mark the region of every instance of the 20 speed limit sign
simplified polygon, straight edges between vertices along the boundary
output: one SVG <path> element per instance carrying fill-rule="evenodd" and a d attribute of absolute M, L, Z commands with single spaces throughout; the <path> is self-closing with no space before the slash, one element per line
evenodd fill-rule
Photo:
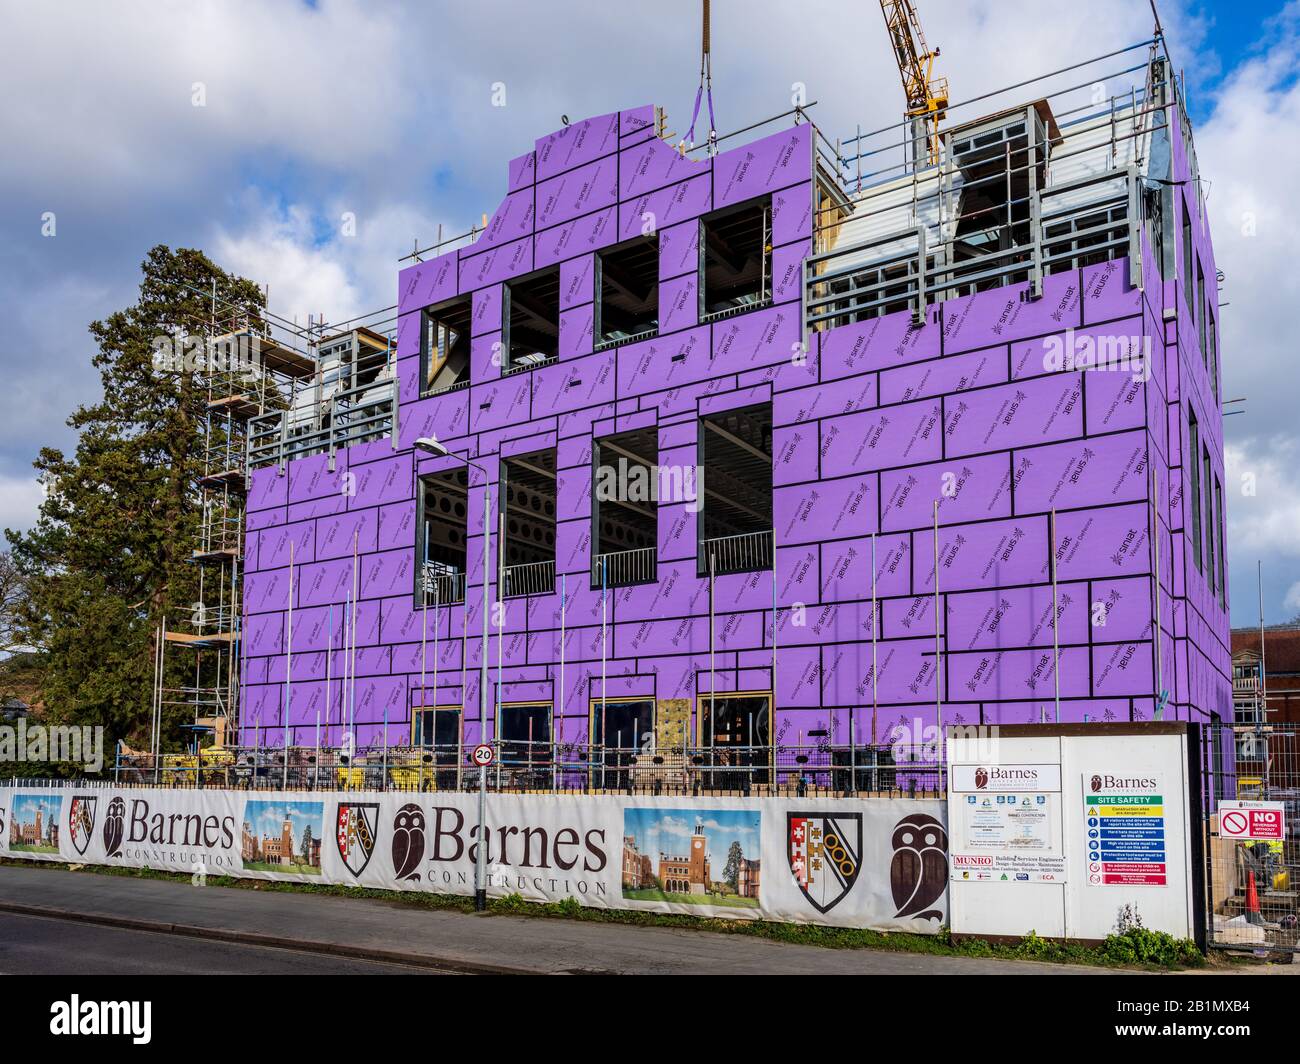
<path fill-rule="evenodd" d="M 479 744 L 474 749 L 471 756 L 474 764 L 479 767 L 487 767 L 492 764 L 494 757 L 493 748 L 487 744 Z"/>
<path fill-rule="evenodd" d="M 1224 801 L 1219 803 L 1220 825 L 1219 835 L 1223 838 L 1246 841 L 1283 841 L 1285 837 L 1285 806 L 1279 802 Z"/>

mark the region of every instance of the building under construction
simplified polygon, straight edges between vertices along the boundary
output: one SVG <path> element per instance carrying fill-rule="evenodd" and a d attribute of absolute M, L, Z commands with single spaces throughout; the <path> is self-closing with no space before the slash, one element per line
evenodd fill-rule
<path fill-rule="evenodd" d="M 310 364 L 281 356 L 274 400 L 214 394 L 214 416 L 240 422 L 208 482 L 214 498 L 238 490 L 236 510 L 216 501 L 201 562 L 235 573 L 223 714 L 238 713 L 237 745 L 259 751 L 339 749 L 425 752 L 452 786 L 476 743 L 494 742 L 500 763 L 552 772 L 630 771 L 640 764 L 727 765 L 758 786 L 820 766 L 834 791 L 946 724 L 1230 719 L 1232 700 L 1224 536 L 1217 274 L 1189 119 L 1162 36 L 965 103 L 950 101 L 906 5 L 883 4 L 909 98 L 905 121 L 874 132 L 821 130 L 805 108 L 696 147 L 677 141 L 662 110 L 649 105 L 572 122 L 502 164 L 504 195 L 483 228 L 412 256 L 398 274 L 395 336 L 354 327 L 312 335 Z"/>

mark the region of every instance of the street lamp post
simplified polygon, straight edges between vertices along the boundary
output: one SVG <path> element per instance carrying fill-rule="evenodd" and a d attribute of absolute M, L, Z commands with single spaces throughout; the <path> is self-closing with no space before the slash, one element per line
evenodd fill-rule
<path fill-rule="evenodd" d="M 419 438 L 414 443 L 415 449 L 437 457 L 450 457 L 462 463 L 468 468 L 477 469 L 484 478 L 483 613 L 480 672 L 480 741 L 486 741 L 488 706 L 489 659 L 490 563 L 490 536 L 491 524 L 490 501 L 490 479 L 486 470 L 475 462 L 451 453 L 435 436 Z M 486 796 L 487 766 L 480 766 L 478 794 L 478 842 L 475 865 L 475 909 L 480 912 L 486 910 Z"/>

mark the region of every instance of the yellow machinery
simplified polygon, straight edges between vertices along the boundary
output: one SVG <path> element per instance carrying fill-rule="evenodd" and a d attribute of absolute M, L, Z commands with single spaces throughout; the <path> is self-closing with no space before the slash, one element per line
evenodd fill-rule
<path fill-rule="evenodd" d="M 906 114 L 915 126 L 918 121 L 924 124 L 926 157 L 931 164 L 939 161 L 939 145 L 938 126 L 946 111 L 949 100 L 947 79 L 936 75 L 934 71 L 934 61 L 940 54 L 939 49 L 928 50 L 916 11 L 910 0 L 881 0 L 881 7 L 902 81 L 906 98 Z M 919 158 L 919 149 L 913 156 Z"/>

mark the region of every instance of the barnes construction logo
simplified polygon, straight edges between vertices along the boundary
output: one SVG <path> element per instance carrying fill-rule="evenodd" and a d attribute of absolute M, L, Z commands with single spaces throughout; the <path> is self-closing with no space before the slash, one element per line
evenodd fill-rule
<path fill-rule="evenodd" d="M 1095 792 L 1121 790 L 1153 791 L 1159 786 L 1156 779 L 1148 777 L 1123 777 L 1100 773 L 1093 773 L 1090 780 L 1091 790 Z"/>

